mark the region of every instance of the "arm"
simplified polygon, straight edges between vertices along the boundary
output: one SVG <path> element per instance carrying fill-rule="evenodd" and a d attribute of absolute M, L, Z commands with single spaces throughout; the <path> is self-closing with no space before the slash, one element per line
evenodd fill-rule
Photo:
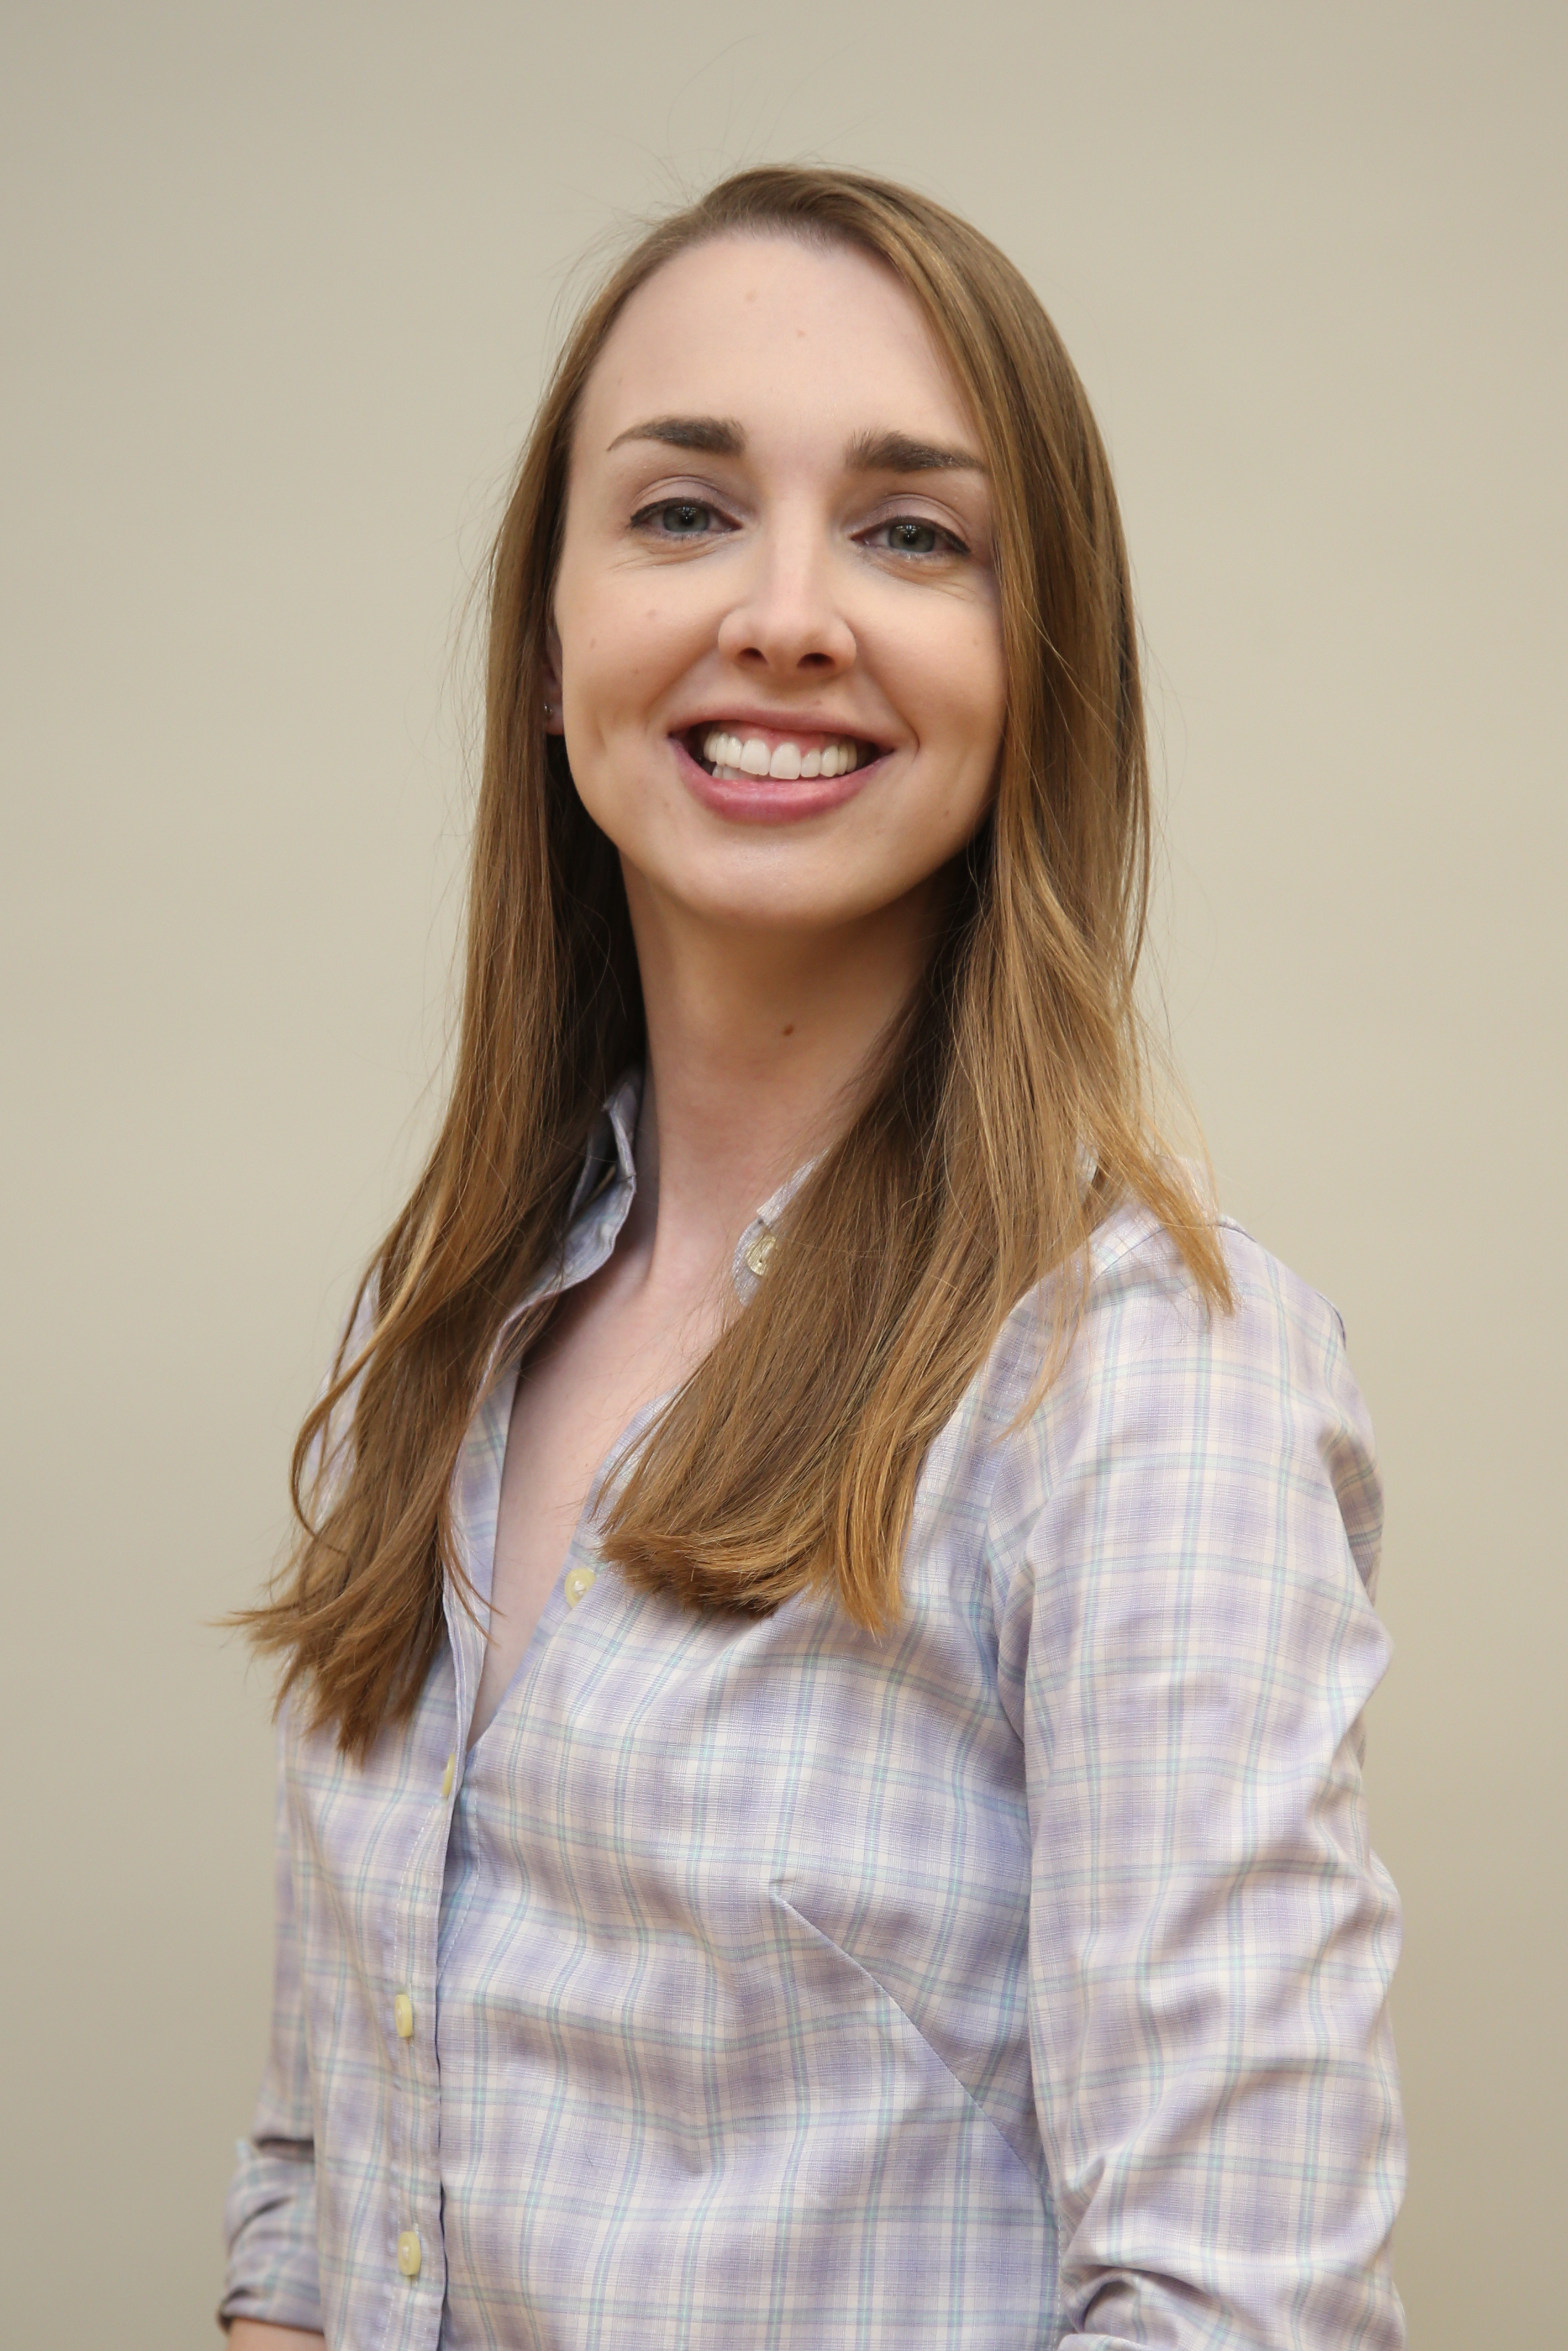
<path fill-rule="evenodd" d="M 228 2332 L 230 2351 L 313 2351 L 322 2340 L 317 2256 L 314 2126 L 293 1877 L 288 1844 L 285 1771 L 286 1720 L 279 1718 L 275 1860 L 276 1950 L 272 2040 L 251 2137 L 241 2145 L 225 2210 L 229 2256 L 219 2320 Z M 350 1360 L 369 1334 L 375 1318 L 376 1283 L 366 1282 L 333 1363 Z M 351 1424 L 351 1395 L 337 1416 L 340 1430 Z"/>
<path fill-rule="evenodd" d="M 285 1732 L 280 1725 L 276 1876 L 277 1949 L 271 2045 L 251 2135 L 241 2145 L 225 2213 L 229 2250 L 220 2321 L 230 2326 L 230 2346 L 243 2346 L 255 2321 L 254 2351 L 285 2351 L 320 2341 L 321 2318 L 317 2261 L 314 2124 L 282 1765 Z"/>
<path fill-rule="evenodd" d="M 1025 1744 L 1033 1837 L 1031 2036 L 1040 2122 L 1058 2221 L 1061 2274 L 1052 2341 L 1067 2351 L 1139 2346 L 1400 2351 L 1406 2337 L 1386 2247 L 1403 2182 L 1403 2139 L 1385 2000 L 1399 1938 L 1394 1891 L 1367 1842 L 1360 1765 L 1360 1716 L 1386 1664 L 1388 1644 L 1367 1597 L 1381 1516 L 1369 1432 L 1331 1309 L 1244 1238 L 1231 1251 L 1238 1311 L 1208 1320 L 1142 1249 L 1109 1270 L 1079 1360 L 1025 1432 L 1026 1463 L 1003 1467 L 999 1540 L 1013 1566 L 1004 1619 L 1003 1672 Z"/>

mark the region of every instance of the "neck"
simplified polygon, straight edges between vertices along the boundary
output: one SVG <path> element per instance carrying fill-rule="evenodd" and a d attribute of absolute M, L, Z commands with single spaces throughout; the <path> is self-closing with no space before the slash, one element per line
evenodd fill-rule
<path fill-rule="evenodd" d="M 736 1243 L 763 1201 L 808 1159 L 832 1142 L 854 1115 L 878 1041 L 916 986 L 931 946 L 932 904 L 927 893 L 830 933 L 741 931 L 674 915 L 628 872 L 627 891 L 641 972 L 648 1040 L 647 1078 L 637 1141 L 638 1193 L 625 1240 L 647 1259 L 649 1280 L 682 1287 L 727 1269 Z"/>

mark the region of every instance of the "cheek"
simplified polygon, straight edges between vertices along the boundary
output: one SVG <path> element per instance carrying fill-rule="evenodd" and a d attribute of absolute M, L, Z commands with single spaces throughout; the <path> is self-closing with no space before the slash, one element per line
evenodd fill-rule
<path fill-rule="evenodd" d="M 1006 679 L 999 612 L 990 607 L 976 616 L 960 667 L 972 726 L 995 739 L 999 738 L 1006 707 Z"/>
<path fill-rule="evenodd" d="M 606 566 L 589 577 L 569 572 L 564 563 L 555 597 L 555 615 L 569 706 L 575 706 L 580 723 L 595 730 L 636 720 L 680 679 L 704 642 L 704 617 L 692 609 L 695 601 L 632 570 L 620 573 Z"/>
<path fill-rule="evenodd" d="M 971 591 L 950 594 L 931 589 L 914 607 L 877 614 L 882 626 L 873 628 L 883 661 L 898 674 L 901 692 L 928 713 L 935 726 L 945 711 L 949 723 L 972 730 L 980 725 L 999 725 L 1006 695 L 1000 609 L 990 595 Z"/>
<path fill-rule="evenodd" d="M 967 614 L 964 629 L 948 631 L 944 645 L 933 648 L 919 678 L 927 724 L 922 729 L 926 748 L 934 757 L 930 781 L 936 787 L 927 809 L 932 835 L 944 837 L 947 854 L 967 839 L 980 823 L 992 799 L 1006 711 L 1006 677 L 998 624 L 988 611 Z"/>

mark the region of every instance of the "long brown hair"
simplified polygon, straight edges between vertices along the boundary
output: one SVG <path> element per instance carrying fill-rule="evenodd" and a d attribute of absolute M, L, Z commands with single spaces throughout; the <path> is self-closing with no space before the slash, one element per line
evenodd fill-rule
<path fill-rule="evenodd" d="M 873 1629 L 897 1616 L 901 1550 L 922 1460 L 1019 1298 L 1051 1273 L 1057 1362 L 1082 1315 L 1091 1233 L 1114 1203 L 1136 1198 L 1160 1218 L 1207 1301 L 1229 1299 L 1213 1225 L 1154 1132 L 1134 981 L 1145 924 L 1151 831 L 1145 737 L 1127 561 L 1108 463 L 1082 385 L 1040 303 L 1012 265 L 978 232 L 916 193 L 848 171 L 767 167 L 740 172 L 644 235 L 584 308 L 545 392 L 492 554 L 484 765 L 474 848 L 462 1020 L 449 1106 L 427 1165 L 363 1278 L 363 1338 L 340 1348 L 332 1380 L 301 1427 L 292 1467 L 299 1539 L 267 1602 L 241 1618 L 351 1754 L 411 1712 L 442 1636 L 454 1465 L 507 1316 L 555 1253 L 595 1117 L 615 1078 L 643 1049 L 640 984 L 616 853 L 578 800 L 562 744 L 544 732 L 541 695 L 551 593 L 562 538 L 570 438 L 584 384 L 625 301 L 669 257 L 717 235 L 782 235 L 862 248 L 892 270 L 920 307 L 970 402 L 993 482 L 1008 697 L 996 803 L 954 873 L 946 932 L 849 1126 L 799 1195 L 763 1282 L 660 1417 L 607 1510 L 601 1547 L 629 1582 L 703 1605 L 760 1613 L 814 1585 Z"/>

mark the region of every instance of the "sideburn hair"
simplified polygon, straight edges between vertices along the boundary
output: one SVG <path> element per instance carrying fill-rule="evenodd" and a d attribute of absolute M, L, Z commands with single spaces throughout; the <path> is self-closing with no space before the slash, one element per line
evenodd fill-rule
<path fill-rule="evenodd" d="M 543 397 L 492 553 L 483 766 L 472 862 L 461 1024 L 450 1099 L 427 1165 L 369 1266 L 329 1384 L 299 1429 L 291 1472 L 298 1534 L 264 1603 L 237 1616 L 319 1727 L 355 1758 L 411 1714 L 444 1637 L 444 1578 L 473 1606 L 453 1538 L 453 1472 L 506 1321 L 528 1284 L 555 1260 L 586 1146 L 611 1085 L 645 1050 L 640 984 L 618 860 L 575 793 L 562 741 L 545 735 L 541 699 L 551 592 L 562 542 L 570 437 L 585 382 L 628 298 L 674 255 L 718 235 L 791 236 L 862 250 L 892 272 L 919 306 L 971 407 L 992 478 L 1008 701 L 995 806 L 954 872 L 949 919 L 924 983 L 888 1040 L 855 1117 L 797 1195 L 764 1281 L 660 1416 L 607 1508 L 601 1550 L 630 1584 L 704 1608 L 767 1614 L 798 1593 L 821 1592 L 873 1631 L 898 1618 L 901 1558 L 921 1464 L 1020 1298 L 1046 1281 L 1050 1334 L 1034 1395 L 1043 1395 L 1082 1322 L 1092 1231 L 1114 1207 L 1135 1200 L 1158 1218 L 1209 1309 L 1230 1303 L 1213 1216 L 1155 1130 L 1134 980 L 1147 918 L 1151 822 L 1148 765 L 1129 572 L 1111 470 L 1082 387 L 1042 307 L 1016 268 L 977 231 L 915 192 L 850 171 L 765 167 L 737 173 L 645 234 L 584 308 Z M 520 1335 L 525 1353 L 549 1319 L 545 1308 Z"/>

